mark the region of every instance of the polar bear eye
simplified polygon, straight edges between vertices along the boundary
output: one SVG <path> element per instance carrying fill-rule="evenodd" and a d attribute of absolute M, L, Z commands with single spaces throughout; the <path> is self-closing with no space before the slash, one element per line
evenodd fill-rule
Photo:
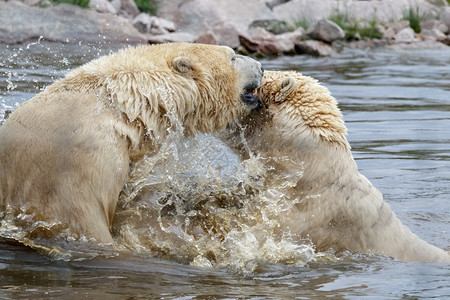
<path fill-rule="evenodd" d="M 235 55 L 231 57 L 231 62 L 234 64 L 237 58 L 237 56 Z"/>

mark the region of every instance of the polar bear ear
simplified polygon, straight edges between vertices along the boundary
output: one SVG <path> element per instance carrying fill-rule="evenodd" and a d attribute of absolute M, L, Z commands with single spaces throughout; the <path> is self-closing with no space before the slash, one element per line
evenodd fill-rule
<path fill-rule="evenodd" d="M 193 67 L 190 60 L 186 57 L 184 57 L 180 56 L 182 57 L 177 57 L 173 59 L 172 64 L 173 69 L 180 74 L 184 76 L 187 76 L 192 74 L 193 72 Z"/>
<path fill-rule="evenodd" d="M 292 77 L 285 77 L 280 83 L 280 90 L 275 97 L 275 102 L 283 102 L 290 93 L 295 90 L 296 84 L 296 80 Z"/>

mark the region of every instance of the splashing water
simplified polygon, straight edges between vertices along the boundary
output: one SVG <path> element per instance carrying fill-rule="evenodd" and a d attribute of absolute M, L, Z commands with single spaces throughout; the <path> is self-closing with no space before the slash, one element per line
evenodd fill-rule
<path fill-rule="evenodd" d="M 156 156 L 144 159 L 144 168 L 151 168 L 151 172 L 134 172 L 144 177 L 134 181 L 140 192 L 124 195 L 126 201 L 120 201 L 120 208 L 117 213 L 114 228 L 117 243 L 128 249 L 197 266 L 229 266 L 241 271 L 251 271 L 258 265 L 254 262 L 259 260 L 301 265 L 315 258 L 314 249 L 311 243 L 281 228 L 279 217 L 291 209 L 295 202 L 286 197 L 285 192 L 296 183 L 302 175 L 302 166 L 297 167 L 297 171 L 275 178 L 265 166 L 268 159 L 278 163 L 294 163 L 287 158 L 265 158 L 254 156 L 242 163 L 219 141 L 212 136 L 201 135 L 192 140 L 183 139 L 176 144 L 168 140 Z M 274 183 L 267 189 L 266 181 L 269 177 Z"/>

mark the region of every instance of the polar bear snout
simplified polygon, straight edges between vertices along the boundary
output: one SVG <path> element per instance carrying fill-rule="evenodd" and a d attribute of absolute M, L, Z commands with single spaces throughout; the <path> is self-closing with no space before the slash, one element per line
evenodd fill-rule
<path fill-rule="evenodd" d="M 260 109 L 262 106 L 262 102 L 258 95 L 256 94 L 256 90 L 259 86 L 254 83 L 252 83 L 245 87 L 244 88 L 243 92 L 241 95 L 241 99 L 245 104 L 249 105 L 251 109 Z"/>
<path fill-rule="evenodd" d="M 264 70 L 260 62 L 248 57 L 241 55 L 235 55 L 234 66 L 241 75 L 241 85 L 242 89 L 241 94 L 241 100 L 252 109 L 258 109 L 262 107 L 262 103 L 260 99 L 255 92 L 258 87 L 260 87 L 262 81 Z"/>

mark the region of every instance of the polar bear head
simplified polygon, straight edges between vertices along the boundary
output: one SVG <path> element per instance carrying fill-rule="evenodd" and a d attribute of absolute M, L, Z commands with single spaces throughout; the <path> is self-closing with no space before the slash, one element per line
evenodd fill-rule
<path fill-rule="evenodd" d="M 187 136 L 200 132 L 208 133 L 224 128 L 227 124 L 261 106 L 261 102 L 254 92 L 261 82 L 263 71 L 260 63 L 250 58 L 238 55 L 229 47 L 199 44 L 173 43 L 158 45 L 131 47 L 93 61 L 69 74 L 66 79 L 85 86 L 89 89 L 100 89 L 99 97 L 107 97 L 114 107 L 124 114 L 127 123 L 137 122 L 143 126 L 146 133 L 154 139 L 162 138 L 168 129 L 180 125 Z"/>
<path fill-rule="evenodd" d="M 319 84 L 317 80 L 297 72 L 277 71 L 265 71 L 262 84 L 257 93 L 264 104 L 265 108 L 242 120 L 242 124 L 245 129 L 245 136 L 251 151 L 271 153 L 276 152 L 287 152 L 291 149 L 310 151 L 317 149 L 318 143 L 325 143 L 342 146 L 346 149 L 350 149 L 346 136 L 347 130 L 343 120 L 341 111 L 338 107 L 337 102 L 331 95 L 327 88 Z M 228 142 L 232 147 L 239 148 L 239 138 L 235 138 L 235 144 Z M 230 139 L 230 136 L 224 138 Z"/>

